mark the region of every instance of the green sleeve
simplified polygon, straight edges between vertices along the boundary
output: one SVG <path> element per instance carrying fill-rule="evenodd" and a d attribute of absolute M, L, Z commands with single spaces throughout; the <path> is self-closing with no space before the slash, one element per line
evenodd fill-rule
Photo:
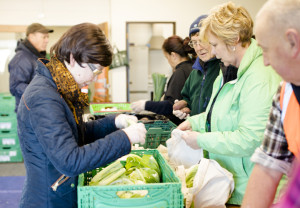
<path fill-rule="evenodd" d="M 192 72 L 186 81 L 181 91 L 181 94 L 183 98 L 182 99 L 186 101 L 188 105 L 189 109 L 191 105 L 190 91 L 189 93 L 190 86 L 191 76 Z"/>
<path fill-rule="evenodd" d="M 196 131 L 201 133 L 205 133 L 206 114 L 206 112 L 203 112 L 203 113 L 192 116 L 187 118 L 187 119 L 190 123 L 193 131 Z"/>
<path fill-rule="evenodd" d="M 243 157 L 248 157 L 252 155 L 256 147 L 260 145 L 263 139 L 263 135 L 267 121 L 272 100 L 272 99 L 277 87 L 270 87 L 270 85 L 266 83 L 262 84 L 248 83 L 249 87 L 245 87 L 241 93 L 239 100 L 239 110 L 238 124 L 237 128 L 230 131 L 224 131 L 218 130 L 222 122 L 233 122 L 231 121 L 213 121 L 212 132 L 203 133 L 198 136 L 198 145 L 209 152 L 230 156 Z M 193 122 L 193 129 L 202 132 L 203 128 L 195 127 L 196 122 Z M 203 123 L 199 117 L 199 123 L 202 127 Z"/>

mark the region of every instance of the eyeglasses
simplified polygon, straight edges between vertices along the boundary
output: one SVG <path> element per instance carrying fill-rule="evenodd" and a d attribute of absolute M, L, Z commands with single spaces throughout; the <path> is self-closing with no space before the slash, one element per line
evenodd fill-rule
<path fill-rule="evenodd" d="M 192 40 L 187 44 L 192 48 L 193 48 L 197 46 L 197 45 L 201 45 L 201 41 L 199 40 Z"/>
<path fill-rule="evenodd" d="M 88 63 L 87 64 L 91 70 L 92 70 L 95 75 L 98 75 L 102 73 L 103 67 L 102 66 L 98 67 L 94 64 Z"/>

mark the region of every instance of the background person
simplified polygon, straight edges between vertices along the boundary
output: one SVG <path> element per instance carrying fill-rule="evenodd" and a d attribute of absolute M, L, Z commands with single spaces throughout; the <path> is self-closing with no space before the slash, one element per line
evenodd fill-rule
<path fill-rule="evenodd" d="M 281 78 L 269 68 L 265 67 L 263 63 L 262 50 L 257 46 L 257 42 L 252 38 L 253 22 L 250 15 L 244 7 L 236 6 L 232 1 L 215 8 L 208 17 L 203 20 L 201 30 L 201 37 L 208 40 L 212 47 L 212 53 L 223 62 L 226 67 L 230 65 L 235 66 L 228 68 L 219 75 L 214 83 L 212 97 L 205 112 L 201 114 L 187 118 L 187 120 L 177 127 L 182 130 L 193 130 L 187 132 L 187 136 L 183 137 L 188 145 L 195 149 L 200 148 L 208 152 L 207 157 L 215 160 L 224 168 L 231 172 L 233 176 L 235 184 L 235 189 L 227 204 L 240 205 L 242 202 L 249 176 L 252 170 L 254 164 L 250 161 L 250 157 L 253 153 L 256 147 L 261 143 L 271 104 L 272 98 L 275 93 Z"/>
<path fill-rule="evenodd" d="M 211 53 L 211 47 L 208 43 L 204 42 L 199 39 L 199 22 L 208 16 L 206 15 L 200 15 L 191 25 L 189 31 L 189 36 L 191 40 L 190 45 L 195 51 L 198 57 L 192 67 L 194 69 L 186 81 L 184 86 L 181 92 L 183 99 L 177 102 L 173 105 L 173 114 L 178 118 L 182 119 L 186 118 L 188 114 L 195 115 L 205 111 L 206 108 L 211 96 L 213 84 L 220 71 L 220 60 L 216 59 L 214 54 Z"/>
<path fill-rule="evenodd" d="M 299 161 L 300 139 L 300 134 L 299 130 L 300 120 L 300 67 L 300 26 L 299 22 L 300 14 L 300 0 L 268 0 L 257 14 L 255 31 L 257 40 L 263 51 L 264 63 L 266 66 L 271 65 L 274 69 L 284 80 L 274 97 L 267 125 L 265 131 L 263 143 L 259 148 L 257 148 L 251 159 L 255 162 L 255 166 L 250 178 L 243 203 L 243 207 L 253 207 L 257 208 L 264 207 L 270 207 L 274 200 L 276 190 L 281 179 L 284 174 L 290 175 L 291 165 L 296 156 Z"/>
<path fill-rule="evenodd" d="M 39 59 L 36 75 L 26 89 L 22 97 L 17 114 L 18 120 L 18 134 L 26 171 L 26 178 L 20 204 L 22 208 L 46 207 L 60 208 L 77 208 L 77 191 L 78 175 L 87 171 L 106 165 L 131 151 L 131 143 L 145 143 L 146 131 L 143 123 L 136 124 L 137 117 L 123 114 L 110 116 L 85 123 L 82 119 L 83 110 L 88 104 L 88 95 L 81 92 L 81 88 L 94 81 L 103 68 L 110 65 L 112 60 L 112 49 L 102 30 L 96 24 L 84 23 L 72 27 L 65 33 L 51 49 L 51 60 Z M 129 126 L 129 119 L 136 123 Z"/>
<path fill-rule="evenodd" d="M 33 23 L 27 27 L 26 34 L 26 39 L 18 41 L 17 46 L 15 50 L 16 53 L 10 62 L 8 66 L 10 75 L 9 80 L 9 84 L 11 95 L 15 96 L 16 104 L 15 112 L 17 112 L 18 105 L 20 101 L 20 99 L 26 88 L 35 75 L 35 69 L 37 66 L 37 58 L 45 58 L 46 54 L 46 48 L 48 43 L 49 35 L 48 33 L 52 33 L 54 31 L 38 23 Z"/>
<path fill-rule="evenodd" d="M 191 59 L 189 55 L 194 53 L 194 51 L 188 44 L 190 40 L 189 38 L 182 39 L 181 37 L 175 35 L 166 39 L 163 44 L 162 47 L 164 55 L 172 68 L 173 72 L 167 84 L 167 88 L 164 96 L 163 101 L 150 101 L 142 100 L 132 103 L 131 106 L 132 110 L 136 113 L 139 113 L 144 110 L 150 111 L 159 114 L 167 116 L 172 121 L 176 124 L 181 123 L 181 120 L 176 117 L 172 114 L 174 101 L 177 99 L 182 99 L 181 91 L 184 85 L 192 70 L 192 63 Z"/>

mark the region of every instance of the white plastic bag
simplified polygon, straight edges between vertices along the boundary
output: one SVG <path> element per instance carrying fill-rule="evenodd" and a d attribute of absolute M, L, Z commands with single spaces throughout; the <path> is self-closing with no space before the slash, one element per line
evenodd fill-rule
<path fill-rule="evenodd" d="M 187 134 L 185 132 L 178 129 L 174 129 L 171 134 L 171 138 L 166 141 L 166 145 L 168 149 L 168 154 L 170 162 L 176 166 L 178 166 L 182 165 L 186 168 L 188 168 L 198 163 L 203 156 L 203 151 L 202 149 L 198 149 L 196 150 L 187 145 L 185 141 L 181 138 L 183 134 Z"/>
<path fill-rule="evenodd" d="M 225 205 L 232 193 L 234 189 L 234 183 L 233 176 L 230 172 L 223 168 L 214 160 L 210 159 L 202 158 L 199 165 L 198 164 L 198 169 L 196 174 L 194 178 L 193 187 L 188 189 L 189 194 L 187 194 L 186 203 L 186 208 L 190 208 L 193 200 L 194 202 L 194 208 L 225 208 Z"/>

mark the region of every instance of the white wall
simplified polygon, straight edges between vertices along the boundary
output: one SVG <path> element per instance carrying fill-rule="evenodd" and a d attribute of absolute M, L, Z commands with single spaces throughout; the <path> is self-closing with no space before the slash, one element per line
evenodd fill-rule
<path fill-rule="evenodd" d="M 111 42 L 116 44 L 121 50 L 125 48 L 125 25 L 126 21 L 175 21 L 177 29 L 176 34 L 183 37 L 188 35 L 188 29 L 192 21 L 202 14 L 207 14 L 212 7 L 222 3 L 227 2 L 227 0 L 189 0 L 185 1 L 179 0 L 152 0 L 150 1 L 136 0 L 52 0 L 0 0 L 0 24 L 9 25 L 27 25 L 33 22 L 39 22 L 46 25 L 69 26 L 84 22 L 100 23 L 105 22 L 109 22 L 111 35 Z M 231 0 L 234 2 L 245 7 L 254 18 L 258 10 L 266 0 Z"/>
<path fill-rule="evenodd" d="M 185 1 L 179 0 L 153 0 L 149 1 L 137 0 L 53 0 L 0 0 L 0 25 L 28 25 L 34 22 L 39 22 L 47 26 L 55 26 L 56 33 L 50 34 L 50 41 L 48 48 L 55 42 L 55 38 L 57 38 L 70 26 L 84 22 L 91 22 L 96 24 L 105 22 L 109 22 L 110 38 L 112 44 L 116 44 L 120 50 L 126 49 L 126 21 L 152 21 L 150 22 L 172 21 L 176 22 L 176 34 L 182 37 L 187 36 L 190 24 L 200 15 L 209 13 L 210 9 L 217 5 L 227 2 L 227 0 L 189 0 Z M 266 0 L 231 0 L 237 4 L 244 6 L 254 19 L 257 12 Z M 0 91 L 8 91 L 8 81 L 3 79 L 8 79 L 8 73 L 4 74 L 2 73 L 0 77 Z M 16 34 L 15 40 L 19 38 L 18 36 L 24 36 L 24 34 Z M 0 40 L 2 40 L 3 34 L 0 34 Z"/>

